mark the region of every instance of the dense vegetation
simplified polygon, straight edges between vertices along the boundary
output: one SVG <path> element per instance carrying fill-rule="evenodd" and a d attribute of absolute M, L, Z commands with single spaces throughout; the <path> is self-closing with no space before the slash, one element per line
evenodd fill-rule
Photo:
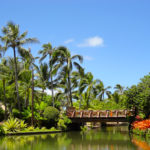
<path fill-rule="evenodd" d="M 65 107 L 73 106 L 77 109 L 93 109 L 97 110 L 104 109 L 117 109 L 134 108 L 143 114 L 148 117 L 150 113 L 150 108 L 148 107 L 150 103 L 149 96 L 150 98 L 150 75 L 143 78 L 141 82 L 136 86 L 126 89 L 119 84 L 115 85 L 113 94 L 110 86 L 106 87 L 102 81 L 94 78 L 91 72 L 85 72 L 84 68 L 82 67 L 83 57 L 79 55 L 72 55 L 69 49 L 63 46 L 53 48 L 50 43 L 43 44 L 42 48 L 39 51 L 39 57 L 34 57 L 31 48 L 25 49 L 25 44 L 32 44 L 40 42 L 35 38 L 26 38 L 27 32 L 20 33 L 19 25 L 9 22 L 6 26 L 2 28 L 2 33 L 0 36 L 0 98 L 1 105 L 0 112 L 0 120 L 7 119 L 11 116 L 24 120 L 29 125 L 40 127 L 44 126 L 48 127 L 55 126 L 66 129 L 65 122 L 66 119 L 66 124 L 69 122 L 62 113 Z M 9 57 L 4 53 L 9 50 L 13 55 L 13 57 Z M 51 96 L 46 93 L 47 89 L 51 91 Z"/>

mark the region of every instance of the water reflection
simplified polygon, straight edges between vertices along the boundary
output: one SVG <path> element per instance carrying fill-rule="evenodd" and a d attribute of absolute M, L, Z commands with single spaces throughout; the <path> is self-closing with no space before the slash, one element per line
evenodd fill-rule
<path fill-rule="evenodd" d="M 150 144 L 146 143 L 148 145 L 141 144 L 140 140 L 135 138 L 131 139 L 130 138 L 128 134 L 127 129 L 126 127 L 117 127 L 119 128 L 111 127 L 106 127 L 108 128 L 104 128 L 97 130 L 91 130 L 83 134 L 82 132 L 69 132 L 65 133 L 49 134 L 38 135 L 30 136 L 14 136 L 4 137 L 0 139 L 0 149 L 3 150 L 135 150 L 139 149 L 148 150 L 150 149 L 148 146 Z M 143 149 L 145 148 L 149 148 L 149 149 Z M 140 145 L 144 145 L 143 147 Z"/>

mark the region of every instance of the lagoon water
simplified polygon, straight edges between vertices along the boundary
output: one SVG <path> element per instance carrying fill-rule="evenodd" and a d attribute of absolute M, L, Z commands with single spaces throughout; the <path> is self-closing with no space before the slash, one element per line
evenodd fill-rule
<path fill-rule="evenodd" d="M 0 150 L 150 150 L 150 141 L 145 141 L 145 139 L 139 139 L 139 137 L 132 137 L 129 135 L 127 127 L 108 127 L 104 128 L 98 129 L 93 129 L 86 132 L 87 133 L 78 132 L 78 131 L 62 133 L 50 134 L 33 135 L 27 136 L 8 136 L 1 138 L 0 139 Z"/>

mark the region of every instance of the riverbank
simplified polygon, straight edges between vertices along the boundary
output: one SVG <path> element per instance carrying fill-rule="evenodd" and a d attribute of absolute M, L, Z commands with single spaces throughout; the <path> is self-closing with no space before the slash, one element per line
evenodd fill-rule
<path fill-rule="evenodd" d="M 24 131 L 15 132 L 11 132 L 4 134 L 8 136 L 17 135 L 30 135 L 41 134 L 45 134 L 58 133 L 65 132 L 61 130 L 57 130 L 53 131 L 48 130 L 46 131 L 28 131 L 24 132 Z"/>

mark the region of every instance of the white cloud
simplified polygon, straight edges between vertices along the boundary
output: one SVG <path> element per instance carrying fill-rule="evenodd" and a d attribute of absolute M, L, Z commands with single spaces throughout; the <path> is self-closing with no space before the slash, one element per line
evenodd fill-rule
<path fill-rule="evenodd" d="M 66 44 L 68 44 L 74 42 L 74 39 L 69 39 L 63 42 Z"/>
<path fill-rule="evenodd" d="M 93 60 L 93 58 L 89 56 L 83 56 L 84 59 L 89 61 Z"/>
<path fill-rule="evenodd" d="M 103 38 L 102 38 L 98 36 L 94 36 L 96 37 L 91 37 L 84 40 L 85 41 L 77 46 L 80 47 L 92 47 L 103 46 L 104 45 L 104 41 Z"/>
<path fill-rule="evenodd" d="M 47 93 L 47 95 L 52 95 L 52 94 L 51 90 L 47 89 L 46 88 L 45 93 Z M 54 95 L 59 91 L 55 90 L 54 90 Z"/>

